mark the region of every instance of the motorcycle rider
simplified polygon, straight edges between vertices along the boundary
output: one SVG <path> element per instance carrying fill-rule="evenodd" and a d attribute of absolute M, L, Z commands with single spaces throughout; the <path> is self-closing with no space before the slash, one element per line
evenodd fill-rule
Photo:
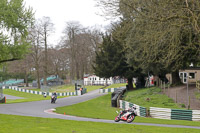
<path fill-rule="evenodd" d="M 55 102 L 57 99 L 57 93 L 55 91 L 53 94 L 55 97 Z"/>
<path fill-rule="evenodd" d="M 127 109 L 123 110 L 121 114 L 127 113 L 129 111 L 133 111 L 137 109 L 135 108 L 137 107 L 133 106 Z"/>

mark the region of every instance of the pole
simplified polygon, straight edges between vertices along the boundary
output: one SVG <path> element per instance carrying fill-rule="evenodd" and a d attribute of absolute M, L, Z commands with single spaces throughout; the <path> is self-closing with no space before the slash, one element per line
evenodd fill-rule
<path fill-rule="evenodd" d="M 188 87 L 188 75 L 187 77 L 187 107 L 189 107 L 189 100 Z"/>

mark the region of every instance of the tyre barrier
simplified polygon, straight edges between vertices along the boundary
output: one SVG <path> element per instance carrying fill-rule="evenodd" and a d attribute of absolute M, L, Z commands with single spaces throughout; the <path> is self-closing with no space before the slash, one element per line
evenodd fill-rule
<path fill-rule="evenodd" d="M 136 108 L 137 115 L 142 117 L 146 117 L 147 116 L 146 111 L 148 110 L 144 107 L 140 106 L 136 104 L 131 103 L 123 100 L 120 100 L 120 108 L 123 109 L 127 109 L 133 106 L 137 107 Z"/>
<path fill-rule="evenodd" d="M 196 121 L 200 121 L 200 110 L 186 110 L 176 109 L 160 108 L 154 107 L 150 107 L 150 116 L 153 118 L 165 119 L 172 120 L 181 120 Z"/>
<path fill-rule="evenodd" d="M 111 95 L 111 106 L 114 107 L 119 107 L 119 101 L 123 96 L 127 89 L 125 88 L 127 87 L 120 87 L 116 89 Z"/>
<path fill-rule="evenodd" d="M 46 96 L 52 96 L 52 93 L 51 92 L 44 92 L 31 90 L 18 88 L 17 86 L 9 86 L 8 89 L 9 89 L 22 92 L 34 94 L 40 95 L 44 95 L 44 93 L 46 93 Z M 57 93 L 57 96 L 72 96 L 81 95 L 81 91 L 79 90 L 75 91 L 77 92 L 71 92 Z M 86 93 L 86 89 L 85 87 L 85 91 Z"/>

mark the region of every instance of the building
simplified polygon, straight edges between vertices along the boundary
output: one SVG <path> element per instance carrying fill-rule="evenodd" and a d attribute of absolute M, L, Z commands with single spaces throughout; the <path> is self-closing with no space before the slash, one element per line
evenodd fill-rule
<path fill-rule="evenodd" d="M 179 75 L 181 79 L 181 80 L 183 83 L 187 83 L 187 79 L 188 81 L 188 83 L 197 83 L 195 82 L 200 80 L 200 67 L 191 67 L 184 70 L 179 70 Z"/>
<path fill-rule="evenodd" d="M 84 79 L 84 85 L 109 85 L 113 84 L 113 81 L 111 77 L 107 79 L 105 78 L 101 78 L 95 75 L 90 75 L 92 76 L 85 76 Z"/>

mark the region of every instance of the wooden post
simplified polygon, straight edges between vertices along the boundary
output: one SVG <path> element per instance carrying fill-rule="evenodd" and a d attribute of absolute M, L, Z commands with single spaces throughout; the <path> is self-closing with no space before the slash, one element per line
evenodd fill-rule
<path fill-rule="evenodd" d="M 170 93 L 169 92 L 169 88 L 170 84 L 168 84 L 168 98 Z"/>
<path fill-rule="evenodd" d="M 188 111 L 190 108 L 190 95 L 189 98 Z"/>
<path fill-rule="evenodd" d="M 165 88 L 165 81 L 164 84 L 164 95 L 166 93 Z"/>
<path fill-rule="evenodd" d="M 177 102 L 177 88 L 176 90 L 176 104 Z"/>

